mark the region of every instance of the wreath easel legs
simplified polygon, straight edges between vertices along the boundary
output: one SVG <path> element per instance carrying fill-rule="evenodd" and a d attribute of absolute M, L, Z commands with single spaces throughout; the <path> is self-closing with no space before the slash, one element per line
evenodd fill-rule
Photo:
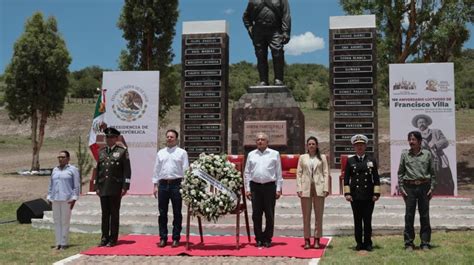
<path fill-rule="evenodd" d="M 186 236 L 186 250 L 190 250 L 190 229 L 191 213 L 189 205 L 188 205 L 187 209 Z M 236 214 L 236 248 L 240 250 L 240 209 L 235 209 L 237 210 L 235 214 Z M 247 209 L 245 199 L 244 200 L 244 204 L 245 206 L 243 207 L 244 217 L 246 225 L 246 229 L 249 243 L 251 242 L 250 229 Z M 203 234 L 201 217 L 197 216 L 198 221 L 198 225 L 200 237 L 200 242 L 202 245 L 203 241 Z M 238 208 L 240 205 L 240 198 L 239 198 L 237 206 Z"/>
<path fill-rule="evenodd" d="M 187 214 L 186 233 L 186 250 L 189 250 L 190 248 L 190 239 L 189 241 L 190 235 L 190 220 L 191 214 L 190 207 L 188 204 L 187 209 Z M 202 226 L 201 217 L 197 216 L 198 222 L 199 231 L 200 237 L 200 242 L 202 245 L 203 241 L 203 237 Z"/>

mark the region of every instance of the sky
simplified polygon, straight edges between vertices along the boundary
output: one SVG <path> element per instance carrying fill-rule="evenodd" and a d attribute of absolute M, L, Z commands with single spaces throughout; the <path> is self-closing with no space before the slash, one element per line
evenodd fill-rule
<path fill-rule="evenodd" d="M 120 51 L 126 48 L 126 42 L 122 37 L 122 31 L 116 26 L 123 4 L 124 0 L 0 0 L 0 73 L 3 73 L 12 56 L 14 43 L 24 31 L 24 25 L 27 19 L 36 11 L 42 12 L 45 17 L 54 16 L 58 23 L 59 30 L 65 40 L 72 59 L 70 70 L 75 71 L 88 66 L 97 65 L 105 69 L 117 70 Z M 291 40 L 289 44 L 285 46 L 285 58 L 287 63 L 314 63 L 328 65 L 328 47 L 329 17 L 345 15 L 336 0 L 290 0 L 292 23 Z M 229 23 L 230 53 L 230 63 L 236 63 L 241 61 L 256 62 L 254 50 L 242 21 L 242 14 L 246 6 L 247 0 L 179 0 L 179 7 L 180 14 L 176 26 L 176 35 L 173 42 L 173 49 L 175 56 L 173 63 L 179 63 L 181 59 L 181 37 L 183 21 L 225 20 Z M 464 47 L 469 48 L 474 48 L 474 28 L 472 23 L 469 27 L 471 32 L 471 37 Z"/>

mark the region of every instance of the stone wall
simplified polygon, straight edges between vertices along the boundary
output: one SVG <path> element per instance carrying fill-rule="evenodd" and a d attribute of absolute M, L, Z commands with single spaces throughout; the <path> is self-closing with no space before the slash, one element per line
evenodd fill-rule
<path fill-rule="evenodd" d="M 304 116 L 287 87 L 276 87 L 273 89 L 268 87 L 251 87 L 248 89 L 249 93 L 244 94 L 234 106 L 232 112 L 232 136 L 231 144 L 232 154 L 246 154 L 257 147 L 255 146 L 244 146 L 244 121 L 286 121 L 286 125 L 287 145 L 273 146 L 270 138 L 269 147 L 278 151 L 283 154 L 300 154 L 305 152 L 304 140 L 305 134 L 305 125 Z"/>

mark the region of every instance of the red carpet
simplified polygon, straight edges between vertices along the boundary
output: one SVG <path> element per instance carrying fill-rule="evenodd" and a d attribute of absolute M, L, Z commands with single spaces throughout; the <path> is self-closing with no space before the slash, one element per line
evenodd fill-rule
<path fill-rule="evenodd" d="M 324 249 L 317 249 L 303 250 L 303 238 L 285 237 L 273 237 L 272 247 L 268 248 L 256 248 L 253 239 L 250 244 L 245 236 L 240 237 L 240 250 L 236 249 L 235 237 L 231 236 L 204 236 L 204 243 L 200 245 L 199 236 L 191 236 L 190 241 L 190 249 L 188 252 L 185 247 L 185 237 L 183 237 L 179 247 L 171 248 L 170 243 L 164 248 L 159 248 L 155 245 L 159 240 L 159 236 L 145 235 L 129 235 L 119 238 L 118 244 L 114 247 L 95 247 L 80 253 L 87 255 L 114 255 L 125 256 L 129 255 L 138 256 L 174 256 L 178 255 L 201 256 L 256 256 L 279 257 L 314 258 L 321 258 L 325 249 L 329 243 L 330 238 L 321 238 L 321 244 Z"/>

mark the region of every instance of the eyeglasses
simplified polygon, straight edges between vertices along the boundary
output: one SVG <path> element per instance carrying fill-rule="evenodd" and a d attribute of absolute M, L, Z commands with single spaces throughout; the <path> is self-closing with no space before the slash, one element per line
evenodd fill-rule
<path fill-rule="evenodd" d="M 61 159 L 63 159 L 67 157 L 65 156 L 59 156 L 56 158 Z"/>

